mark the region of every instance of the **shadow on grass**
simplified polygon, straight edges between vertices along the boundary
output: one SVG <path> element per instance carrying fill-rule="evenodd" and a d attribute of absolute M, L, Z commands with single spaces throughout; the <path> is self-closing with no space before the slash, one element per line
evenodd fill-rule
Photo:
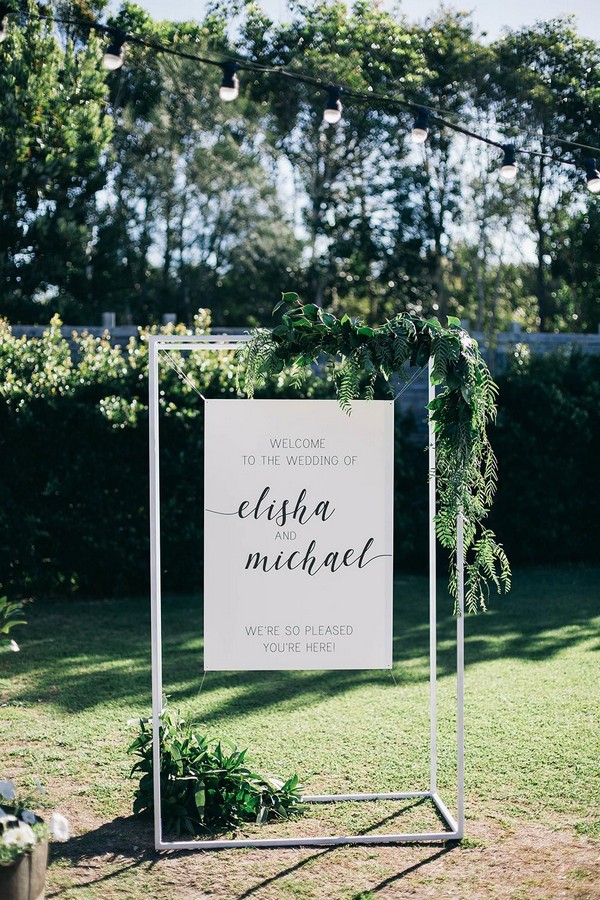
<path fill-rule="evenodd" d="M 161 858 L 153 848 L 153 832 L 151 823 L 130 816 L 118 818 L 80 836 L 70 838 L 67 843 L 60 845 L 51 845 L 50 865 L 55 861 L 68 862 L 74 871 L 74 877 L 81 871 L 81 881 L 74 881 L 71 877 L 68 885 L 47 890 L 45 894 L 46 898 L 58 898 L 64 893 L 99 885 L 116 879 L 124 873 L 132 871 L 143 866 L 150 870 Z M 90 863 L 97 859 L 97 871 L 102 874 L 96 875 Z M 107 871 L 107 866 L 116 866 Z"/>
<path fill-rule="evenodd" d="M 21 639 L 22 652 L 11 660 L 11 675 L 22 674 L 29 686 L 0 700 L 29 704 L 44 699 L 69 712 L 79 712 L 113 701 L 139 707 L 144 712 L 150 708 L 150 655 L 149 612 L 147 600 L 75 600 L 38 603 L 28 611 L 30 624 Z M 584 569 L 532 570 L 519 574 L 512 594 L 505 598 L 493 598 L 493 612 L 468 619 L 466 626 L 466 666 L 501 658 L 542 660 L 597 636 L 593 619 L 600 611 L 597 594 L 598 570 Z M 227 716 L 241 715 L 260 708 L 288 705 L 297 708 L 366 686 L 391 684 L 388 670 L 337 671 L 209 673 L 203 685 L 204 722 L 209 723 Z M 202 612 L 200 600 L 173 596 L 164 603 L 163 627 L 164 689 L 175 704 L 197 696 L 202 674 Z M 422 683 L 428 680 L 428 626 L 427 579 L 415 576 L 396 579 L 394 643 L 394 678 L 399 685 Z M 455 672 L 455 621 L 450 613 L 451 605 L 440 582 L 438 671 L 441 678 Z"/>
<path fill-rule="evenodd" d="M 52 859 L 69 863 L 75 870 L 79 869 L 87 877 L 79 883 L 71 881 L 67 888 L 58 887 L 46 893 L 47 898 L 57 898 L 67 890 L 83 889 L 104 884 L 143 866 L 149 871 L 166 859 L 188 859 L 191 851 L 154 851 L 153 846 L 153 829 L 149 819 L 130 816 L 117 818 L 52 850 Z M 340 849 L 334 845 L 311 853 L 292 865 L 286 866 L 255 884 L 238 896 L 235 900 L 247 900 L 267 887 L 276 886 L 283 879 Z M 456 849 L 458 844 L 453 842 L 442 846 L 424 859 L 411 865 L 387 879 L 356 895 L 357 899 L 365 893 L 377 893 Z M 409 811 L 429 802 L 425 797 L 402 803 L 401 808 L 367 827 L 357 830 L 357 835 L 365 835 L 399 820 Z M 98 869 L 102 874 L 94 875 L 90 863 L 98 858 Z M 423 847 L 427 845 L 408 841 L 402 845 L 407 848 Z M 233 851 L 222 850 L 213 852 L 227 854 Z M 106 872 L 106 866 L 116 866 Z M 200 842 L 197 850 L 203 850 Z"/>

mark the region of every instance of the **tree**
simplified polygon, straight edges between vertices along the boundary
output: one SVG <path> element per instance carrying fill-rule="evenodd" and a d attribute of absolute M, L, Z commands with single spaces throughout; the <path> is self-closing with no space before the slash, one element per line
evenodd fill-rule
<path fill-rule="evenodd" d="M 106 90 L 99 60 L 99 44 L 92 35 L 84 48 L 70 41 L 62 48 L 50 19 L 40 19 L 36 2 L 27 0 L 22 13 L 13 24 L 6 39 L 0 46 L 0 93 L 3 99 L 0 109 L 0 279 L 3 286 L 3 311 L 17 321 L 35 319 L 49 296 L 54 296 L 53 307 L 59 308 L 78 282 L 86 279 L 91 233 L 85 202 L 105 184 L 101 161 L 111 133 L 111 123 L 105 108 Z"/>
<path fill-rule="evenodd" d="M 221 103 L 218 98 L 219 71 L 196 63 L 132 46 L 128 51 L 128 66 L 120 70 L 112 85 L 115 131 L 110 157 L 110 199 L 101 211 L 97 243 L 94 252 L 94 268 L 97 290 L 126 321 L 155 319 L 161 312 L 174 311 L 182 321 L 191 322 L 199 305 L 211 307 L 215 324 L 227 323 L 231 314 L 264 322 L 277 299 L 287 268 L 297 266 L 300 248 L 278 198 L 271 155 L 264 150 L 260 108 L 243 97 L 234 105 Z M 147 14 L 132 4 L 125 4 L 112 25 L 157 41 L 174 42 L 193 53 L 223 49 L 224 22 L 211 14 L 201 25 L 153 22 Z"/>
<path fill-rule="evenodd" d="M 326 93 L 313 86 L 291 80 L 283 87 L 277 75 L 254 81 L 251 95 L 266 106 L 267 133 L 276 151 L 285 155 L 291 166 L 296 197 L 295 204 L 307 247 L 306 292 L 317 304 L 336 304 L 375 320 L 395 302 L 379 288 L 387 251 L 385 234 L 390 207 L 386 192 L 390 159 L 403 150 L 404 134 L 398 130 L 396 110 L 385 104 L 379 109 L 342 94 L 343 118 L 335 127 L 322 122 Z M 293 4 L 294 17 L 290 23 L 274 23 L 252 7 L 242 31 L 243 48 L 248 55 L 262 59 L 271 67 L 302 68 L 303 72 L 361 92 L 394 93 L 420 83 L 422 63 L 406 26 L 368 2 L 358 2 L 350 12 L 342 2 L 297 3 Z"/>
<path fill-rule="evenodd" d="M 550 246 L 552 257 L 551 271 L 556 283 L 557 300 L 556 304 L 563 318 L 557 324 L 566 330 L 597 332 L 600 322 L 600 208 L 597 202 L 591 202 L 588 209 L 567 217 L 550 235 Z"/>
<path fill-rule="evenodd" d="M 561 138 L 583 144 L 595 144 L 594 125 L 600 113 L 600 48 L 598 43 L 577 35 L 571 17 L 541 22 L 532 27 L 509 33 L 494 45 L 495 71 L 488 84 L 488 91 L 494 102 L 498 121 L 508 123 L 503 130 L 507 137 L 513 134 L 516 141 L 526 138 L 526 144 L 539 155 L 519 158 L 521 173 L 515 198 L 530 228 L 535 243 L 536 263 L 536 290 L 539 329 L 545 331 L 557 326 L 564 318 L 559 307 L 559 295 L 550 285 L 553 234 L 555 245 L 560 224 L 565 222 L 565 213 L 583 202 L 587 203 L 581 169 L 566 167 L 558 161 L 562 156 L 581 164 L 581 152 L 562 144 Z"/>

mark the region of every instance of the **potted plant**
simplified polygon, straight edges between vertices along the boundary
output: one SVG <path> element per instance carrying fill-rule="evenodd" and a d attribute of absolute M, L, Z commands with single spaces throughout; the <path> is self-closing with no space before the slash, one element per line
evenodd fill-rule
<path fill-rule="evenodd" d="M 31 798 L 18 798 L 12 780 L 0 781 L 0 900 L 39 900 L 43 897 L 48 856 L 48 843 L 51 836 L 62 841 L 67 840 L 69 836 L 69 828 L 67 820 L 59 813 L 53 813 L 48 824 L 33 811 Z"/>
<path fill-rule="evenodd" d="M 51 836 L 63 841 L 69 838 L 69 828 L 67 820 L 60 813 L 53 813 L 48 824 L 33 809 L 35 800 L 30 797 L 18 797 L 14 783 L 10 780 L 0 780 L 0 900 L 39 900 L 43 897 L 48 856 L 48 843 Z M 7 636 L 14 626 L 26 624 L 22 617 L 23 604 L 0 596 L 0 651 L 7 649 L 18 652 L 20 648 L 16 642 Z M 38 792 L 45 793 L 39 782 Z"/>

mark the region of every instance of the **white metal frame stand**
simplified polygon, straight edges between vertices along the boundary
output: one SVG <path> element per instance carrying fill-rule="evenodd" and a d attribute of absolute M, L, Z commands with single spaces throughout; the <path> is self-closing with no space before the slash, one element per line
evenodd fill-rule
<path fill-rule="evenodd" d="M 455 818 L 437 792 L 437 623 L 436 600 L 436 542 L 434 518 L 436 512 L 435 435 L 431 421 L 429 425 L 429 579 L 430 647 L 430 781 L 428 790 L 396 793 L 369 793 L 303 796 L 303 801 L 309 803 L 327 803 L 339 801 L 400 800 L 430 798 L 449 830 L 415 833 L 252 839 L 163 841 L 160 784 L 159 730 L 162 707 L 162 650 L 161 603 L 159 430 L 159 354 L 161 350 L 233 350 L 250 336 L 206 335 L 154 335 L 149 337 L 149 408 L 150 478 L 151 593 L 152 689 L 154 815 L 155 846 L 157 850 L 207 850 L 233 848 L 263 848 L 416 842 L 436 842 L 461 839 L 464 834 L 464 580 L 462 515 L 457 520 L 458 596 L 456 621 L 457 673 L 457 813 Z M 436 396 L 429 376 L 429 401 Z M 428 372 L 430 377 L 432 364 L 430 360 Z"/>

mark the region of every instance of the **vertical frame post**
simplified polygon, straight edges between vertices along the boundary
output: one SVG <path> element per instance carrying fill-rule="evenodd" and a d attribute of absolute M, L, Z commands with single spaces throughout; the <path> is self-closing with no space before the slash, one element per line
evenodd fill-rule
<path fill-rule="evenodd" d="M 436 546 L 435 518 L 436 512 L 436 439 L 433 421 L 429 410 L 428 421 L 429 515 L 429 649 L 430 675 L 430 790 L 432 794 L 437 794 L 437 637 Z M 433 362 L 430 356 L 428 367 L 428 402 L 434 401 L 436 391 L 432 381 Z"/>
<path fill-rule="evenodd" d="M 457 629 L 457 830 L 461 839 L 464 835 L 464 523 L 462 510 L 457 517 L 457 607 L 456 611 Z"/>
<path fill-rule="evenodd" d="M 155 846 L 157 850 L 162 845 L 162 821 L 160 779 L 160 719 L 162 703 L 162 645 L 160 527 L 159 405 L 159 364 L 157 336 L 149 336 L 149 440 L 150 484 L 150 530 L 151 546 L 150 550 L 151 572 L 151 636 L 152 658 L 152 710 L 153 758 L 154 826 Z"/>

